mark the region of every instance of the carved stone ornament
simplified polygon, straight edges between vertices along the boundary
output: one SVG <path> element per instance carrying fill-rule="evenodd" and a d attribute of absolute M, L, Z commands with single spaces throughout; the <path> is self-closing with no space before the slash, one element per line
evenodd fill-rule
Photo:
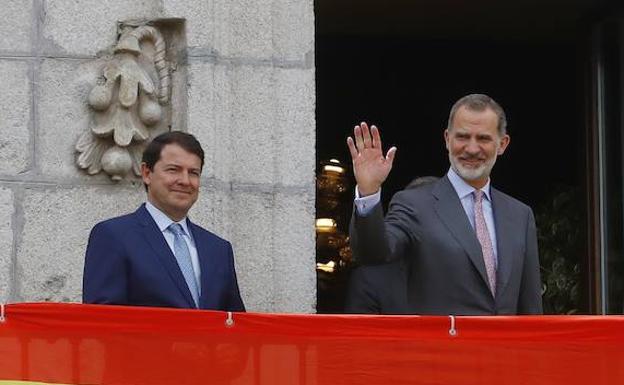
<path fill-rule="evenodd" d="M 75 146 L 78 153 L 77 165 L 91 175 L 104 171 L 115 181 L 122 180 L 131 170 L 139 177 L 142 151 L 154 128 L 163 120 L 163 106 L 168 105 L 171 88 L 171 77 L 169 67 L 165 59 L 166 49 L 165 41 L 157 28 L 152 26 L 143 25 L 136 27 L 126 27 L 114 48 L 113 55 L 103 68 L 101 81 L 90 91 L 87 102 L 92 111 L 93 115 L 89 130 L 82 134 Z"/>

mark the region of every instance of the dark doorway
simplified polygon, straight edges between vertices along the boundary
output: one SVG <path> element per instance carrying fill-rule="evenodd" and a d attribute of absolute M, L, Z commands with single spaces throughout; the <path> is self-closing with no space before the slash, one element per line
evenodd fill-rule
<path fill-rule="evenodd" d="M 386 1 L 380 8 L 380 2 L 317 0 L 316 72 L 317 82 L 317 163 L 332 158 L 351 163 L 345 141 L 355 124 L 364 121 L 379 125 L 386 148 L 395 144 L 398 148 L 394 168 L 384 186 L 382 197 L 385 204 L 414 177 L 427 175 L 442 176 L 449 168 L 442 135 L 451 105 L 463 95 L 476 92 L 489 94 L 506 109 L 512 143 L 504 156 L 499 159 L 492 175 L 492 184 L 530 205 L 541 223 L 540 248 L 545 286 L 561 284 L 558 290 L 552 287 L 549 313 L 591 313 L 590 278 L 586 236 L 587 167 L 589 40 L 591 25 L 605 5 L 596 0 L 552 1 Z M 343 303 L 345 282 L 348 278 L 348 266 L 335 277 L 336 284 L 319 287 L 318 312 L 339 312 Z M 337 223 L 346 228 L 353 195 L 352 189 L 345 196 L 343 214 Z"/>

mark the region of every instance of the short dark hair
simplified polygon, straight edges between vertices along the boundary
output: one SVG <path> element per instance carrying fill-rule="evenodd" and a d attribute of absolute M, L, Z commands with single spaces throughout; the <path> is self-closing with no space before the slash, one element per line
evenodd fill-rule
<path fill-rule="evenodd" d="M 506 134 L 507 124 L 506 114 L 501 106 L 493 99 L 487 95 L 483 94 L 469 94 L 459 99 L 453 106 L 450 112 L 447 127 L 448 131 L 452 129 L 452 122 L 456 113 L 461 107 L 465 107 L 470 110 L 479 112 L 484 111 L 488 108 L 495 112 L 498 118 L 498 133 L 502 136 Z"/>
<path fill-rule="evenodd" d="M 142 158 L 142 162 L 151 170 L 153 170 L 155 165 L 160 158 L 162 150 L 166 145 L 172 144 L 176 144 L 183 148 L 187 152 L 197 155 L 200 158 L 202 170 L 204 163 L 204 152 L 198 140 L 191 134 L 179 131 L 171 131 L 158 135 L 148 144 L 143 153 Z"/>

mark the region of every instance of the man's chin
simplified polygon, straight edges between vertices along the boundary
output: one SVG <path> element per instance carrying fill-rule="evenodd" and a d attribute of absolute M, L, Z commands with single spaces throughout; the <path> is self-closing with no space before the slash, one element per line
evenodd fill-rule
<path fill-rule="evenodd" d="M 466 168 L 462 166 L 458 167 L 456 165 L 455 170 L 460 177 L 465 180 L 470 181 L 481 180 L 479 179 L 487 178 L 488 174 L 485 167 L 481 167 L 474 169 L 470 168 Z"/>
<path fill-rule="evenodd" d="M 176 209 L 187 211 L 192 207 L 195 202 L 198 199 L 190 196 L 181 196 L 176 199 L 172 199 L 170 202 L 172 206 L 176 207 Z"/>

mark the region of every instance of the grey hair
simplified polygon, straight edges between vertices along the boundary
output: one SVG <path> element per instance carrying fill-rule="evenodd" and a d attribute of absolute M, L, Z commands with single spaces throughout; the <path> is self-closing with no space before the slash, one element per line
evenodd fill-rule
<path fill-rule="evenodd" d="M 484 111 L 489 108 L 498 115 L 498 131 L 501 136 L 505 135 L 507 131 L 507 122 L 506 115 L 502 107 L 492 98 L 484 94 L 470 94 L 461 98 L 455 103 L 451 109 L 447 125 L 448 130 L 452 130 L 452 122 L 456 113 L 460 108 L 465 106 L 468 109 L 474 111 Z"/>

